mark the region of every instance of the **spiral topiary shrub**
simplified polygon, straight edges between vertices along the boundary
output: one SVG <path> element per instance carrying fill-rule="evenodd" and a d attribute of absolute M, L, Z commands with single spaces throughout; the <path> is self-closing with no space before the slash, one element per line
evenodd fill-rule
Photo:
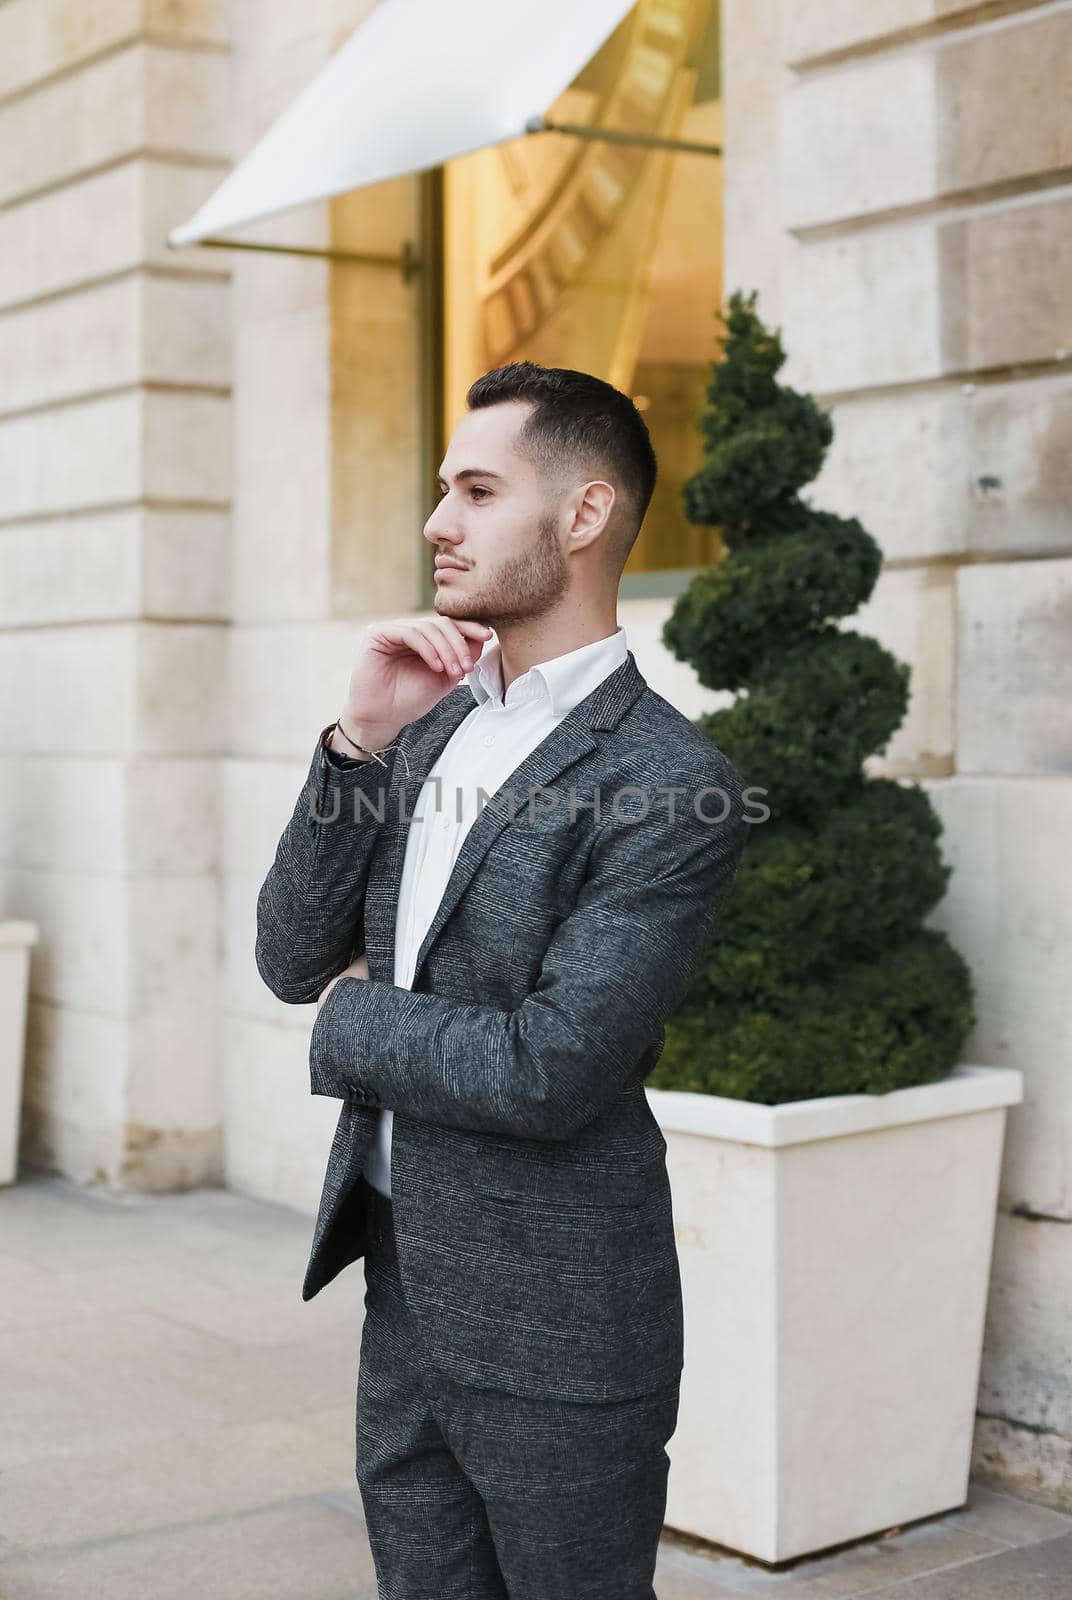
<path fill-rule="evenodd" d="M 815 509 L 800 497 L 801 487 L 817 475 L 833 435 L 831 419 L 812 399 L 775 381 L 785 358 L 779 335 L 766 330 L 754 310 L 756 296 L 731 296 L 721 359 L 714 365 L 702 427 L 706 462 L 684 489 L 689 520 L 719 528 L 727 552 L 680 595 L 663 629 L 663 643 L 711 689 L 739 691 L 730 707 L 698 718 L 696 726 L 731 758 L 770 816 L 754 823 L 716 948 L 666 1029 L 666 1046 L 647 1082 L 653 1087 L 691 1090 L 772 1104 L 839 1093 L 877 1093 L 934 1080 L 950 1072 L 975 1021 L 971 973 L 945 935 L 922 924 L 946 890 L 949 872 L 938 850 L 941 824 L 920 785 L 864 776 L 863 761 L 884 750 L 908 708 L 910 670 L 871 638 L 838 626 L 870 597 L 882 565 L 882 551 L 858 521 Z"/>

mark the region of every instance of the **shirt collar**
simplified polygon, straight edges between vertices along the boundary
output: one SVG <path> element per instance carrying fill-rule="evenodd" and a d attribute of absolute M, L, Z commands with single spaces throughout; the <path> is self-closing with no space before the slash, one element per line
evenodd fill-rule
<path fill-rule="evenodd" d="M 501 651 L 497 637 L 486 642 L 480 657 L 465 678 L 478 704 L 490 702 L 510 708 L 538 694 L 545 697 L 554 717 L 561 719 L 607 676 L 627 659 L 628 649 L 624 628 L 620 627 L 611 635 L 537 664 L 512 682 L 504 700 L 502 688 Z"/>

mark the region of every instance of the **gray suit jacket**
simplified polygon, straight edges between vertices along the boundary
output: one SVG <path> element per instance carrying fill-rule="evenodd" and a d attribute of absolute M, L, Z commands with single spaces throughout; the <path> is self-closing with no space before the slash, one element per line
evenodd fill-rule
<path fill-rule="evenodd" d="M 465 838 L 438 910 L 420 946 L 411 989 L 394 986 L 394 926 L 409 819 L 430 767 L 475 701 L 464 683 L 401 732 L 386 769 L 373 759 L 340 771 L 327 763 L 320 743 L 258 899 L 257 966 L 268 987 L 284 1002 L 308 1005 L 357 955 L 366 954 L 370 979 L 340 979 L 315 1020 L 310 1043 L 311 1092 L 342 1100 L 302 1292 L 307 1300 L 366 1249 L 363 1167 L 381 1105 L 392 1108 L 392 1195 L 398 1254 L 409 1306 L 433 1361 L 458 1382 L 533 1396 L 599 1403 L 645 1393 L 674 1379 L 683 1364 L 682 1299 L 664 1140 L 642 1087 L 664 1044 L 664 1027 L 712 946 L 748 832 L 740 775 L 730 761 L 645 681 L 633 653 L 567 714 L 481 810 Z"/>

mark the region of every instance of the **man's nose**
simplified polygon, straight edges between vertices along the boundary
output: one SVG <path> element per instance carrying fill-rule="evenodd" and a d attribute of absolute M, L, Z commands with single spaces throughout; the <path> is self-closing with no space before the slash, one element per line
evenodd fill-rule
<path fill-rule="evenodd" d="M 450 520 L 445 512 L 445 496 L 431 513 L 426 522 L 424 529 L 425 536 L 433 542 L 443 537 L 453 537 L 453 531 L 450 525 Z"/>

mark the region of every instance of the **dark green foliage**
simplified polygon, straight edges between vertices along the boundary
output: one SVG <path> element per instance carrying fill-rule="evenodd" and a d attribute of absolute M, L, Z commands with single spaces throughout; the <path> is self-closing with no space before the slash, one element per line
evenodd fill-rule
<path fill-rule="evenodd" d="M 920 786 L 864 775 L 865 758 L 883 752 L 909 705 L 909 670 L 873 639 L 838 625 L 870 597 L 881 567 L 881 549 L 858 521 L 815 510 L 798 491 L 817 474 L 833 434 L 830 418 L 810 397 L 776 384 L 785 357 L 778 335 L 764 328 L 754 310 L 755 296 L 734 295 L 729 303 L 723 359 L 715 365 L 702 426 L 707 461 L 684 492 L 690 519 L 719 526 L 728 552 L 717 565 L 699 574 L 679 598 L 663 630 L 663 641 L 709 688 L 739 692 L 731 706 L 699 718 L 696 726 L 732 759 L 770 817 L 754 824 L 717 945 L 667 1029 L 664 1051 L 648 1082 L 653 1087 L 686 1089 L 770 1103 L 843 1093 L 880 1092 L 937 1079 L 953 1068 L 975 1020 L 971 974 L 943 932 L 922 925 L 945 892 L 949 873 L 939 854 L 940 820 Z"/>
<path fill-rule="evenodd" d="M 844 966 L 877 959 L 885 950 L 910 938 L 946 890 L 949 872 L 939 853 L 940 822 L 923 789 L 877 778 L 862 784 L 844 805 L 830 809 L 819 831 L 796 823 L 755 826 L 733 893 L 732 906 L 710 964 L 699 977 L 692 998 L 703 1003 L 723 999 L 774 1001 L 786 984 L 812 978 L 835 983 Z"/>
<path fill-rule="evenodd" d="M 842 968 L 832 978 L 784 985 L 776 997 L 688 1005 L 667 1028 L 665 1049 L 648 1081 L 649 1086 L 689 1090 L 773 1104 L 833 1094 L 876 1093 L 939 1079 L 956 1065 L 963 1041 L 974 1021 L 965 965 L 942 933 L 923 928 L 911 938 L 873 961 Z"/>
<path fill-rule="evenodd" d="M 701 572 L 683 595 L 665 627 L 665 640 L 679 658 L 692 662 L 703 685 L 713 688 L 741 688 L 763 673 L 774 647 L 780 651 L 799 641 L 810 639 L 826 618 L 848 616 L 869 598 L 881 567 L 881 550 L 858 522 L 805 508 L 806 523 L 802 528 L 735 551 L 733 557 Z"/>
<path fill-rule="evenodd" d="M 799 488 L 817 475 L 833 433 L 830 418 L 808 397 L 776 383 L 776 375 L 786 359 L 778 335 L 765 331 L 753 311 L 755 295 L 748 300 L 732 296 L 727 321 L 726 360 L 715 364 L 707 395 L 710 405 L 700 424 L 708 461 L 685 487 L 686 516 L 693 522 L 721 526 L 728 544 L 744 543 L 755 529 L 768 532 L 779 520 L 779 501 L 792 513 Z"/>
<path fill-rule="evenodd" d="M 767 790 L 765 802 L 776 816 L 805 820 L 819 827 L 824 812 L 860 782 L 860 766 L 867 754 L 883 750 L 907 711 L 909 671 L 871 638 L 830 627 L 785 651 L 775 646 L 748 694 L 726 709 L 699 718 L 697 726 L 735 761 L 744 775 Z"/>

